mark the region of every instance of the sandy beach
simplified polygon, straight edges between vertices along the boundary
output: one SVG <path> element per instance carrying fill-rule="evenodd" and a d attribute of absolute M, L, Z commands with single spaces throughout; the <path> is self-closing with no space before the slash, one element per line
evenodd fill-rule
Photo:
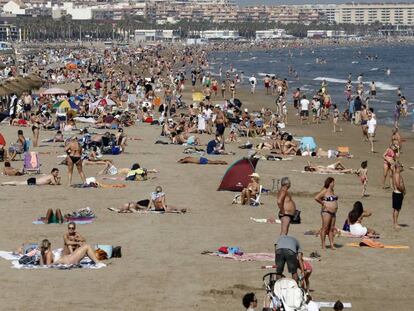
<path fill-rule="evenodd" d="M 78 226 L 78 230 L 90 244 L 122 245 L 122 258 L 109 259 L 107 268 L 97 270 L 15 270 L 10 268 L 10 262 L 0 260 L 2 289 L 0 296 L 3 310 L 38 310 L 46 308 L 61 310 L 243 310 L 241 299 L 246 292 L 255 291 L 261 301 L 264 294 L 261 278 L 267 271 L 261 270 L 262 262 L 241 262 L 200 254 L 204 250 L 214 251 L 223 245 L 240 247 L 246 252 L 274 252 L 274 244 L 280 232 L 280 225 L 255 223 L 250 218 L 274 218 L 277 213 L 275 194 L 263 194 L 259 209 L 231 204 L 234 193 L 216 191 L 227 166 L 203 166 L 177 164 L 177 160 L 184 156 L 184 146 L 154 144 L 161 132 L 161 127 L 141 123 L 126 129 L 127 136 L 141 140 L 129 140 L 127 152 L 117 156 L 104 156 L 114 160 L 117 167 L 129 167 L 136 162 L 149 169 L 158 169 L 157 178 L 143 182 L 127 182 L 127 187 L 122 189 L 75 189 L 65 186 L 25 187 L 0 187 L 0 224 L 2 231 L 0 238 L 1 250 L 14 250 L 23 243 L 36 242 L 48 237 L 54 247 L 63 247 L 62 235 L 66 230 L 66 225 L 32 225 L 32 221 L 45 214 L 48 208 L 59 208 L 65 213 L 88 206 L 97 214 L 97 220 L 91 224 Z M 293 157 L 292 161 L 259 161 L 256 169 L 265 188 L 272 188 L 272 180 L 288 175 L 292 181 L 291 192 L 298 207 L 302 212 L 302 224 L 290 226 L 290 231 L 301 243 L 307 257 L 313 250 L 321 253 L 321 261 L 313 263 L 314 272 L 311 278 L 312 297 L 316 301 L 343 301 L 352 303 L 352 310 L 411 310 L 409 299 L 414 278 L 409 272 L 413 256 L 413 227 L 414 213 L 411 209 L 413 183 L 412 158 L 414 137 L 412 133 L 401 133 L 405 141 L 400 161 L 407 167 L 403 174 L 407 192 L 400 216 L 400 223 L 407 225 L 397 232 L 392 227 L 391 189 L 383 190 L 380 185 L 382 173 L 382 154 L 390 143 L 391 129 L 380 126 L 377 132 L 376 153 L 371 155 L 369 143 L 363 141 L 360 127 L 342 123 L 343 133 L 332 133 L 331 120 L 318 125 L 299 125 L 294 112 L 290 109 L 288 130 L 298 136 L 314 136 L 318 146 L 326 149 L 349 145 L 354 158 L 341 160 L 346 167 L 358 169 L 362 161 L 368 160 L 369 197 L 362 199 L 363 205 L 374 213 L 365 223 L 381 233 L 381 243 L 408 245 L 410 250 L 354 248 L 345 246 L 356 239 L 341 237 L 335 239 L 339 249 L 321 251 L 319 237 L 304 235 L 304 231 L 320 229 L 320 207 L 313 199 L 328 175 L 301 173 L 309 157 Z M 117 207 L 123 203 L 146 199 L 158 184 L 166 191 L 168 204 L 190 210 L 185 214 L 119 214 L 108 211 L 107 207 Z M 342 226 L 355 201 L 360 200 L 361 186 L 357 175 L 332 175 L 336 180 L 336 193 L 339 197 L 338 228 Z M 64 154 L 58 143 L 51 143 L 46 146 L 32 149 L 44 153 L 40 155 L 42 173 L 49 173 L 53 167 L 59 167 L 66 185 L 66 166 L 57 166 L 58 156 Z M 274 97 L 265 95 L 261 89 L 253 96 L 243 89 L 237 95 L 249 111 L 260 110 L 262 106 L 274 109 Z M 225 148 L 237 154 L 217 157 L 230 163 L 247 155 L 247 151 L 236 148 L 246 140 L 242 137 L 242 142 L 227 144 Z M 8 142 L 15 142 L 17 128 L 2 124 L 0 130 Z M 86 176 L 96 176 L 102 166 L 86 166 Z M 327 165 L 334 161 L 322 159 L 312 159 L 312 163 Z M 40 131 L 40 139 L 53 137 L 53 132 Z M 200 135 L 201 143 L 206 144 L 213 136 Z M 187 103 L 191 102 L 191 93 L 186 91 L 183 98 Z M 1 175 L 0 182 L 19 179 Z M 31 138 L 30 128 L 24 128 L 25 136 Z M 13 162 L 14 167 L 21 168 L 22 161 Z M 80 182 L 79 176 L 75 173 L 74 180 Z M 260 143 L 260 138 L 248 139 Z"/>

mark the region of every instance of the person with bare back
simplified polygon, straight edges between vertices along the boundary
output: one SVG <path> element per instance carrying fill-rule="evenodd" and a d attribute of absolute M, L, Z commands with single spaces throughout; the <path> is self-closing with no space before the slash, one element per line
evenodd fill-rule
<path fill-rule="evenodd" d="M 289 227 L 293 220 L 296 210 L 296 206 L 293 200 L 289 191 L 291 184 L 289 177 L 283 177 L 281 180 L 281 187 L 277 195 L 277 204 L 279 208 L 279 213 L 278 215 L 281 222 L 281 231 L 280 235 L 288 235 Z"/>

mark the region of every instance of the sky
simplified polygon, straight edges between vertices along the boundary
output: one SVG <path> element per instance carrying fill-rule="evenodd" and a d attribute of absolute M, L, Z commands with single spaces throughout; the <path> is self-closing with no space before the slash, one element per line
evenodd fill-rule
<path fill-rule="evenodd" d="M 334 4 L 340 3 L 361 2 L 370 3 L 390 2 L 413 3 L 414 1 L 414 0 L 361 0 L 357 1 L 347 0 L 321 0 L 317 1 L 317 0 L 312 1 L 298 0 L 235 0 L 236 3 L 242 5 L 266 4 L 268 5 L 287 4 L 327 4 L 336 3 Z"/>

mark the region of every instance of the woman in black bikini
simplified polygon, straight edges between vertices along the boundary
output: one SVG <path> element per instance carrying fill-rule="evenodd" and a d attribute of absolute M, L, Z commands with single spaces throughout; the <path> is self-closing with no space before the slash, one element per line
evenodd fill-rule
<path fill-rule="evenodd" d="M 76 136 L 75 136 L 70 139 L 70 141 L 66 144 L 65 148 L 65 152 L 69 155 L 67 156 L 68 174 L 68 178 L 69 186 L 70 186 L 72 182 L 72 177 L 73 171 L 75 164 L 83 183 L 85 183 L 86 179 L 85 175 L 83 171 L 82 162 L 82 148 L 78 141 Z"/>
<path fill-rule="evenodd" d="M 37 114 L 32 113 L 30 117 L 30 122 L 32 123 L 33 141 L 33 147 L 38 147 L 39 135 L 41 124 L 39 117 Z"/>
<path fill-rule="evenodd" d="M 325 181 L 323 189 L 319 192 L 315 199 L 322 207 L 321 214 L 322 221 L 322 225 L 321 234 L 322 249 L 326 248 L 325 240 L 327 234 L 330 242 L 331 249 L 335 250 L 334 241 L 334 232 L 335 228 L 336 214 L 338 207 L 338 197 L 334 193 L 335 179 L 329 176 Z"/>

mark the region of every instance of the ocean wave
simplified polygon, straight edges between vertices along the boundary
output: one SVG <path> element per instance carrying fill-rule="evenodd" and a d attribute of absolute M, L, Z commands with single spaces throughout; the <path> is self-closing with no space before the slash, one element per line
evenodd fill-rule
<path fill-rule="evenodd" d="M 376 67 L 375 67 L 373 68 L 371 68 L 370 71 L 376 71 L 380 69 Z"/>
<path fill-rule="evenodd" d="M 383 90 L 390 91 L 397 90 L 398 88 L 398 87 L 393 85 L 378 81 L 375 82 L 377 88 Z M 317 77 L 312 80 L 318 81 L 322 81 L 324 80 L 328 82 L 335 83 L 343 83 L 343 84 L 347 83 L 347 80 L 343 79 L 332 78 L 328 77 Z M 370 84 L 370 82 L 364 82 L 364 84 Z"/>
<path fill-rule="evenodd" d="M 261 76 L 266 76 L 267 75 L 271 77 L 273 76 L 277 76 L 275 74 L 267 73 L 259 72 L 258 75 Z"/>

